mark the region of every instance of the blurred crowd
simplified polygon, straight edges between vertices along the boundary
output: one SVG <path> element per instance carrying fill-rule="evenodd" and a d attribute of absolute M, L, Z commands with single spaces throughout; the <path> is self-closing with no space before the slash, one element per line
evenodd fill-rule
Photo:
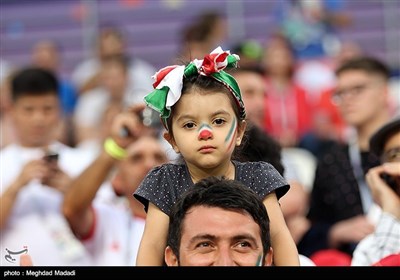
<path fill-rule="evenodd" d="M 1 58 L 1 152 L 1 266 L 18 265 L 18 257 L 27 250 L 37 265 L 133 265 L 147 214 L 132 194 L 146 174 L 155 166 L 177 160 L 177 154 L 162 137 L 164 128 L 157 114 L 144 108 L 143 97 L 153 90 L 153 76 L 158 69 L 127 51 L 127 38 L 120 27 L 101 26 L 91 57 L 81 61 L 68 77 L 60 75 L 62 49 L 50 38 L 43 38 L 31 47 L 30 59 L 23 67 Z M 290 184 L 290 191 L 279 200 L 287 223 L 305 265 L 373 265 L 387 255 L 400 253 L 399 226 L 391 228 L 397 236 L 393 250 L 376 259 L 358 262 L 352 259 L 358 244 L 376 230 L 385 208 L 376 196 L 377 190 L 369 190 L 375 178 L 369 171 L 384 172 L 375 169 L 385 162 L 400 162 L 400 141 L 393 142 L 397 149 L 392 157 L 383 159 L 385 148 L 379 152 L 370 150 L 370 138 L 386 124 L 399 117 L 400 96 L 399 81 L 385 62 L 364 52 L 356 42 L 339 40 L 334 33 L 335 26 L 351 25 L 351 20 L 334 7 L 311 7 L 287 6 L 293 1 L 281 1 L 277 30 L 262 43 L 251 38 L 228 45 L 226 18 L 217 12 L 205 12 L 181 29 L 179 54 L 170 58 L 171 64 L 183 64 L 196 58 L 201 59 L 220 44 L 240 57 L 239 68 L 231 72 L 241 90 L 249 124 L 243 154 L 245 160 L 270 162 Z M 126 112 L 137 115 L 146 128 L 127 149 L 128 157 L 119 161 L 106 159 L 102 145 L 114 131 L 115 118 Z M 394 176 L 400 179 L 400 165 L 392 167 Z M 400 184 L 397 178 L 397 203 L 400 210 Z M 391 216 L 399 223 L 400 213 Z"/>

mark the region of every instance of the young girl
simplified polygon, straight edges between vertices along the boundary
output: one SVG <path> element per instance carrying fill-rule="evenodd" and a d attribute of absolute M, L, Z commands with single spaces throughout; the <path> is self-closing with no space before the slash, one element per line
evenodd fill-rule
<path fill-rule="evenodd" d="M 166 129 L 164 136 L 176 152 L 182 156 L 183 164 L 165 164 L 150 171 L 133 196 L 143 203 L 147 212 L 146 223 L 137 258 L 137 265 L 151 266 L 162 265 L 167 236 L 170 210 L 178 197 L 195 183 L 208 176 L 224 176 L 229 179 L 239 180 L 252 189 L 263 199 L 270 217 L 272 245 L 274 254 L 274 264 L 279 266 L 290 265 L 299 265 L 299 261 L 297 249 L 284 220 L 278 201 L 288 190 L 289 186 L 272 165 L 264 162 L 253 162 L 241 163 L 231 159 L 235 147 L 240 145 L 246 128 L 245 109 L 239 88 L 234 78 L 222 70 L 228 67 L 236 67 L 239 57 L 223 50 L 219 47 L 201 60 L 196 59 L 186 66 L 173 66 L 165 67 L 155 74 L 154 91 L 145 97 L 146 104 L 159 112 Z"/>

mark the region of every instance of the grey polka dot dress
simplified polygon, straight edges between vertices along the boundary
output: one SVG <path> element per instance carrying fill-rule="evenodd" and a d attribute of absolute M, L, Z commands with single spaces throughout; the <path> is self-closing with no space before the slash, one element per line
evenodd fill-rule
<path fill-rule="evenodd" d="M 180 196 L 187 190 L 194 185 L 186 165 L 184 164 L 171 164 L 169 163 L 152 169 L 145 178 L 134 194 L 134 197 L 140 201 L 144 206 L 147 213 L 149 201 L 169 216 L 172 207 Z M 235 168 L 235 180 L 240 181 L 253 190 L 263 199 L 270 193 L 275 191 L 278 199 L 284 195 L 289 189 L 289 185 L 279 173 L 271 164 L 264 162 L 243 162 L 233 161 Z"/>

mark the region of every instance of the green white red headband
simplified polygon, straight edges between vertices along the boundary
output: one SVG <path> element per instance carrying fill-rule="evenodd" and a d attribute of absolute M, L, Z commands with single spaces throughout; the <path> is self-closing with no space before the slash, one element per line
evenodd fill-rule
<path fill-rule="evenodd" d="M 229 74 L 222 70 L 226 68 L 236 68 L 240 59 L 238 55 L 232 54 L 228 51 L 223 51 L 221 47 L 218 47 L 209 54 L 202 60 L 195 59 L 186 66 L 182 65 L 174 65 L 165 67 L 161 69 L 152 77 L 155 81 L 153 84 L 154 90 L 146 96 L 144 98 L 145 103 L 151 108 L 159 112 L 166 128 L 166 121 L 170 115 L 172 106 L 178 101 L 181 96 L 183 83 L 183 78 L 198 74 L 208 76 L 213 78 L 224 85 L 231 93 L 234 96 L 240 112 L 240 118 L 245 120 L 246 114 L 239 87 L 235 79 Z"/>

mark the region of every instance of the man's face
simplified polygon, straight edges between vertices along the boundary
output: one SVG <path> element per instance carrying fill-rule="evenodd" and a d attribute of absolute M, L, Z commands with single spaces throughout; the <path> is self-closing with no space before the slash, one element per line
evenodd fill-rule
<path fill-rule="evenodd" d="M 102 59 L 103 58 L 115 55 L 119 55 L 124 53 L 124 47 L 125 49 L 124 43 L 121 37 L 111 32 L 106 32 L 103 34 L 101 34 L 101 36 L 98 48 L 99 48 L 99 55 Z"/>
<path fill-rule="evenodd" d="M 400 131 L 393 135 L 388 138 L 384 146 L 382 160 L 384 163 L 387 162 L 399 162 L 400 164 Z M 399 196 L 400 194 L 400 177 L 396 176 L 397 177 L 393 177 L 394 182 L 394 186 L 398 187 L 394 189 Z"/>
<path fill-rule="evenodd" d="M 56 71 L 58 67 L 59 63 L 59 55 L 56 46 L 51 43 L 52 42 L 46 42 L 45 41 L 38 43 L 34 48 L 32 54 L 32 60 L 34 64 L 45 69 L 48 69 L 52 71 Z"/>
<path fill-rule="evenodd" d="M 264 97 L 265 99 L 266 85 L 264 80 L 263 75 L 253 72 L 248 71 L 235 74 L 235 78 L 240 88 L 245 106 L 246 108 L 247 118 L 256 125 L 261 128 L 263 127 L 265 108 L 264 103 L 265 105 Z"/>
<path fill-rule="evenodd" d="M 116 62 L 107 62 L 109 63 L 104 63 L 103 67 L 101 71 L 101 79 L 100 79 L 102 87 L 104 87 L 110 94 L 112 99 L 122 99 L 128 84 L 128 74 L 125 70 L 122 65 L 121 65 Z"/>
<path fill-rule="evenodd" d="M 23 146 L 30 147 L 41 147 L 47 145 L 56 138 L 56 132 L 60 119 L 60 106 L 58 97 L 54 94 L 45 94 L 47 95 L 33 96 L 23 96 L 19 98 L 13 103 L 11 112 L 15 129 L 18 139 Z"/>
<path fill-rule="evenodd" d="M 118 172 L 113 181 L 113 187 L 118 194 L 124 194 L 128 197 L 131 197 L 133 192 L 135 191 L 148 172 L 154 167 L 168 162 L 168 158 L 162 145 L 156 138 L 149 136 L 142 136 L 138 139 L 127 148 L 128 157 L 119 163 Z"/>
<path fill-rule="evenodd" d="M 336 90 L 333 99 L 336 103 L 343 118 L 348 125 L 358 127 L 363 125 L 372 121 L 377 117 L 382 115 L 382 113 L 388 110 L 387 106 L 388 90 L 387 85 L 382 77 L 359 70 L 349 70 L 341 73 L 338 77 Z"/>
<path fill-rule="evenodd" d="M 176 265 L 187 266 L 249 266 L 262 265 L 270 265 L 272 258 L 272 251 L 263 257 L 263 250 L 260 227 L 248 213 L 234 211 L 230 211 L 215 207 L 196 206 L 189 210 L 183 222 L 182 234 L 179 252 L 179 261 L 168 246 L 166 250 L 166 263 L 170 266 Z"/>

